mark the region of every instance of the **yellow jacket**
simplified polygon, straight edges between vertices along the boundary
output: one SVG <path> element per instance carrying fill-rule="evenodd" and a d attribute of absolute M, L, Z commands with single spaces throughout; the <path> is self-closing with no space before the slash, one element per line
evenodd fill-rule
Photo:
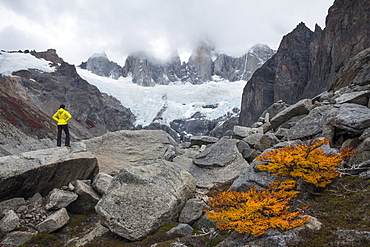
<path fill-rule="evenodd" d="M 54 120 L 58 122 L 57 125 L 67 125 L 68 122 L 72 117 L 69 112 L 65 110 L 62 108 L 60 108 L 52 117 Z"/>

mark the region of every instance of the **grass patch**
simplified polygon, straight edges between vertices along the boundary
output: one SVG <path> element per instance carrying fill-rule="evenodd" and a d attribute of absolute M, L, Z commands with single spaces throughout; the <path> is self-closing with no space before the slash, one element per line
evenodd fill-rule
<path fill-rule="evenodd" d="M 318 246 L 334 246 L 332 243 L 338 240 L 335 232 L 338 230 L 347 230 L 370 231 L 370 180 L 352 176 L 347 176 L 345 177 L 338 178 L 331 184 L 319 195 L 307 200 L 307 204 L 309 207 L 306 211 L 307 214 L 315 217 L 323 224 L 321 229 L 317 231 L 306 229 L 299 232 L 299 236 L 303 239 L 299 244 L 290 244 L 289 247 Z M 349 246 L 370 246 L 370 243 L 366 243 L 360 241 L 359 245 L 347 245 Z"/>
<path fill-rule="evenodd" d="M 102 236 L 96 238 L 86 245 L 85 247 L 143 247 L 149 247 L 157 243 L 156 247 L 169 247 L 175 242 L 184 244 L 189 247 L 213 247 L 225 239 L 230 235 L 230 231 L 219 231 L 219 235 L 215 239 L 210 240 L 208 236 L 190 237 L 192 236 L 183 236 L 176 234 L 167 234 L 167 232 L 178 225 L 180 223 L 170 223 L 163 226 L 155 233 L 151 235 L 140 241 L 131 242 L 114 234 L 110 232 Z M 202 232 L 196 229 L 194 231 L 195 234 L 202 234 Z"/>
<path fill-rule="evenodd" d="M 73 214 L 75 215 L 71 215 L 70 219 L 67 225 L 66 225 L 57 232 L 60 234 L 67 234 L 76 237 L 81 235 L 92 229 L 98 221 L 97 215 L 95 214 Z"/>
<path fill-rule="evenodd" d="M 177 238 L 181 235 L 173 234 L 167 234 L 167 230 L 168 231 L 174 227 L 175 227 L 180 223 L 170 223 L 163 226 L 155 233 L 151 235 L 140 241 L 132 242 L 118 236 L 113 233 L 108 233 L 96 238 L 86 245 L 86 247 L 96 247 L 101 246 L 106 247 L 110 246 L 115 247 L 149 247 L 157 242 L 159 244 L 155 247 L 168 246 Z"/>
<path fill-rule="evenodd" d="M 55 234 L 51 233 L 41 232 L 32 237 L 32 238 L 25 243 L 19 246 L 22 247 L 34 247 L 38 246 L 51 247 L 62 247 L 64 246 L 64 242 L 59 239 Z"/>
<path fill-rule="evenodd" d="M 308 210 L 308 214 L 312 215 L 318 218 L 321 223 L 325 226 L 332 230 L 342 229 L 343 230 L 355 230 L 370 231 L 370 212 L 369 208 L 370 204 L 370 180 L 360 179 L 362 178 L 347 176 L 349 177 L 344 177 L 337 180 L 324 191 L 321 196 L 317 196 L 309 201 L 310 208 Z"/>
<path fill-rule="evenodd" d="M 52 233 L 41 232 L 32 237 L 31 239 L 24 243 L 21 247 L 34 247 L 38 246 L 49 247 L 53 247 L 66 246 L 65 241 L 73 237 L 77 237 L 82 235 L 93 229 L 97 221 L 97 216 L 94 214 L 79 214 L 77 215 L 71 215 L 69 222 L 65 226 L 58 230 Z"/>

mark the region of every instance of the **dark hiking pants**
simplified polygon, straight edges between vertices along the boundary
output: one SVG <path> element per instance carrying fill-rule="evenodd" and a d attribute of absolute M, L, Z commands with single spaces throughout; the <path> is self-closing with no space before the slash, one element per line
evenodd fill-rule
<path fill-rule="evenodd" d="M 61 140 L 62 134 L 62 130 L 64 131 L 66 136 L 65 139 L 65 144 L 66 146 L 70 146 L 70 136 L 69 132 L 68 125 L 58 125 L 57 142 L 57 146 L 61 146 Z"/>

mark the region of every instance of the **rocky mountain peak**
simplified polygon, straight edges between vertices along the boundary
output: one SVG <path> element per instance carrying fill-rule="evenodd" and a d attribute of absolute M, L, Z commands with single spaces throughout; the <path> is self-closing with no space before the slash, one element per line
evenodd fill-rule
<path fill-rule="evenodd" d="M 264 59 L 268 60 L 273 54 L 270 53 L 275 53 L 268 45 L 264 44 L 254 44 L 256 45 L 252 46 L 248 52 L 248 53 L 252 53 L 257 54 L 263 59 Z"/>
<path fill-rule="evenodd" d="M 108 59 L 108 57 L 105 52 L 101 52 L 99 53 L 95 53 L 89 58 L 99 58 Z"/>
<path fill-rule="evenodd" d="M 194 67 L 200 80 L 200 81 L 204 82 L 205 81 L 209 81 L 212 79 L 213 71 L 212 52 L 214 51 L 214 47 L 208 43 L 204 42 L 200 42 L 198 46 L 196 47 L 191 56 L 188 63 L 190 66 Z"/>
<path fill-rule="evenodd" d="M 215 47 L 211 44 L 209 42 L 201 41 L 203 42 L 199 42 L 195 49 L 193 50 L 191 55 L 189 59 L 189 62 L 193 60 L 194 61 L 201 62 L 201 60 L 210 57 L 215 54 Z"/>
<path fill-rule="evenodd" d="M 303 41 L 312 39 L 313 31 L 312 31 L 302 22 L 296 26 L 296 28 L 289 33 L 283 37 L 278 49 L 279 50 L 288 50 L 286 49 L 292 50 L 291 45 L 295 46 L 300 45 L 300 42 L 296 42 L 298 38 L 298 40 L 303 40 Z"/>
<path fill-rule="evenodd" d="M 317 24 L 315 24 L 315 30 L 314 31 L 315 33 L 323 31 L 322 30 L 322 28 Z"/>
<path fill-rule="evenodd" d="M 48 61 L 55 63 L 60 63 L 64 62 L 63 59 L 58 56 L 55 49 L 48 49 L 47 51 L 39 52 L 33 51 L 29 52 L 34 56 L 38 58 L 42 58 Z"/>
<path fill-rule="evenodd" d="M 315 43 L 319 37 L 301 22 L 293 31 L 284 36 L 275 55 L 271 58 L 259 69 L 255 72 L 244 89 L 242 97 L 241 113 L 239 121 L 241 125 L 250 125 L 255 122 L 262 112 L 275 102 L 282 100 L 289 104 L 295 103 L 301 98 L 307 84 L 311 67 L 311 55 L 314 54 L 317 47 Z"/>
<path fill-rule="evenodd" d="M 252 47 L 245 55 L 240 58 L 236 58 L 222 54 L 217 54 L 213 45 L 206 41 L 201 41 L 193 51 L 188 61 L 182 63 L 177 51 L 174 51 L 167 60 L 157 58 L 145 52 L 136 52 L 129 55 L 126 60 L 122 68 L 115 63 L 109 60 L 105 53 L 97 53 L 91 56 L 87 62 L 83 62 L 80 66 L 82 69 L 86 69 L 101 76 L 110 77 L 116 80 L 120 76 L 126 77 L 131 76 L 133 82 L 142 86 L 167 85 L 173 82 L 188 82 L 194 84 L 199 84 L 212 80 L 212 76 L 217 75 L 224 79 L 231 81 L 242 80 L 248 80 L 255 70 L 258 68 L 276 52 L 266 45 L 258 44 Z"/>
<path fill-rule="evenodd" d="M 88 60 L 87 62 L 83 62 L 80 66 L 81 68 L 86 69 L 97 75 L 117 79 L 121 76 L 122 76 L 122 67 L 120 66 L 116 63 L 109 60 L 107 55 L 103 52 L 101 53 L 96 53 L 91 56 Z"/>
<path fill-rule="evenodd" d="M 266 45 L 261 44 L 257 44 L 252 46 L 246 54 L 241 57 L 236 58 L 224 54 L 220 54 L 214 62 L 214 74 L 219 76 L 230 81 L 244 80 L 248 81 L 253 73 L 260 67 L 276 52 Z"/>
<path fill-rule="evenodd" d="M 157 84 L 167 85 L 171 82 L 178 81 L 185 75 L 182 71 L 181 61 L 179 56 L 177 53 L 173 53 L 169 60 L 165 61 L 156 58 L 147 53 L 143 52 L 137 52 L 128 56 L 126 60 L 122 71 L 123 71 L 123 77 L 132 76 L 132 81 L 138 85 L 147 86 L 153 86 Z"/>

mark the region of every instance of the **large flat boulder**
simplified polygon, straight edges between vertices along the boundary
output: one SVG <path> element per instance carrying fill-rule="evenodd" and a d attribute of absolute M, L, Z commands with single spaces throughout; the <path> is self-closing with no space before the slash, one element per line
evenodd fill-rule
<path fill-rule="evenodd" d="M 361 134 L 366 129 L 370 127 L 370 109 L 366 106 L 356 104 L 348 103 L 343 103 L 340 107 L 338 112 L 331 121 L 330 123 L 334 126 L 338 128 L 346 131 L 350 133 Z"/>
<path fill-rule="evenodd" d="M 223 137 L 216 143 L 207 147 L 204 151 L 200 153 L 193 158 L 193 163 L 199 167 L 204 168 L 224 167 L 230 164 L 235 161 L 240 153 L 236 145 L 240 141 L 235 139 L 230 139 L 226 137 Z"/>
<path fill-rule="evenodd" d="M 273 129 L 276 129 L 285 122 L 292 118 L 293 117 L 301 115 L 308 114 L 313 107 L 312 101 L 309 99 L 304 99 L 291 106 L 290 106 L 277 114 L 277 115 L 272 118 L 270 122 Z"/>
<path fill-rule="evenodd" d="M 194 179 L 187 171 L 176 168 L 171 162 L 161 160 L 153 160 L 151 161 L 139 162 L 123 169 L 114 177 L 107 191 L 95 207 L 97 213 L 102 216 L 102 224 L 106 226 L 113 232 L 127 239 L 134 241 L 142 239 L 155 231 L 164 224 L 171 222 L 176 221 L 185 203 L 195 191 L 195 183 Z"/>
<path fill-rule="evenodd" d="M 123 130 L 121 131 L 111 132 L 99 137 L 94 138 L 80 142 L 81 148 L 85 149 L 93 153 L 98 160 L 100 172 L 111 174 L 115 174 L 119 172 L 119 170 L 135 163 L 147 160 L 160 159 L 171 160 L 173 154 L 175 149 L 176 143 L 170 135 L 161 130 Z"/>
<path fill-rule="evenodd" d="M 323 132 L 325 127 L 329 122 L 338 112 L 339 108 L 335 107 L 331 105 L 320 106 L 315 108 L 306 116 L 301 119 L 292 127 L 286 131 L 286 138 L 289 140 L 299 139 L 303 139 L 308 138 L 314 136 L 321 136 Z"/>
<path fill-rule="evenodd" d="M 74 152 L 65 147 L 40 150 L 10 156 L 0 157 L 0 202 L 11 198 L 18 197 L 28 198 L 33 196 L 37 191 L 45 197 L 52 189 L 60 187 L 78 179 L 92 179 L 98 173 L 99 169 L 95 156 L 89 152 Z"/>
<path fill-rule="evenodd" d="M 345 93 L 336 98 L 335 101 L 337 104 L 352 103 L 367 106 L 368 104 L 370 95 L 370 91 L 368 90 L 366 90 L 364 91 Z"/>
<path fill-rule="evenodd" d="M 189 172 L 196 180 L 197 187 L 202 188 L 211 188 L 215 186 L 220 186 L 231 183 L 249 166 L 248 162 L 244 159 L 242 154 L 238 151 L 238 143 L 242 141 L 223 137 L 216 143 L 207 147 L 204 151 L 199 152 L 195 151 L 194 152 L 190 151 L 186 152 L 182 155 L 174 158 L 174 165 Z"/>
<path fill-rule="evenodd" d="M 56 211 L 45 219 L 45 220 L 37 225 L 36 228 L 39 232 L 46 232 L 50 233 L 61 228 L 62 227 L 66 224 L 67 224 L 70 218 L 66 209 L 64 208 L 63 208 Z"/>

